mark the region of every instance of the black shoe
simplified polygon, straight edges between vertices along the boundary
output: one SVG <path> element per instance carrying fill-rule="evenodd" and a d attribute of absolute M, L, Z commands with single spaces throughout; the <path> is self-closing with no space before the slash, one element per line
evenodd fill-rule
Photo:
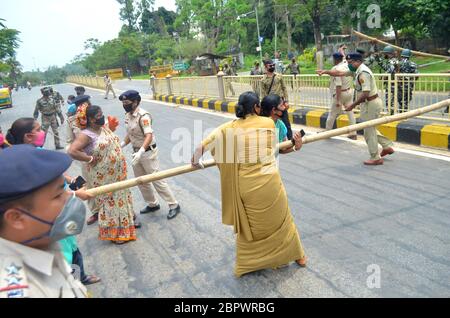
<path fill-rule="evenodd" d="M 152 207 L 148 206 L 139 212 L 142 214 L 144 214 L 153 213 L 161 209 L 160 205 L 156 205 L 158 206 Z"/>
<path fill-rule="evenodd" d="M 65 147 L 58 146 L 57 145 L 56 150 L 63 150 L 64 148 Z"/>
<path fill-rule="evenodd" d="M 168 215 L 167 214 L 167 219 L 170 220 L 176 217 L 181 211 L 181 209 L 179 205 L 175 208 L 174 209 L 170 209 Z"/>

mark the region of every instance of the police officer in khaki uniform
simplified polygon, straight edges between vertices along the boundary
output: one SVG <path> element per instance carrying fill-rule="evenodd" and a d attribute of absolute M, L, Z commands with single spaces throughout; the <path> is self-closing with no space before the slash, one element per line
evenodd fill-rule
<path fill-rule="evenodd" d="M 156 144 L 156 140 L 152 126 L 152 117 L 148 112 L 140 108 L 141 97 L 137 91 L 129 90 L 122 94 L 119 98 L 126 112 L 126 123 L 127 135 L 122 143 L 122 148 L 131 143 L 134 151 L 132 163 L 135 176 L 138 177 L 154 173 L 159 171 L 158 149 Z M 167 218 L 170 220 L 176 217 L 181 210 L 179 205 L 167 183 L 164 179 L 152 183 L 155 189 L 158 193 L 168 204 L 170 209 Z M 151 185 L 147 184 L 138 186 L 148 206 L 141 211 L 141 214 L 152 213 L 159 210 L 160 206 Z"/>
<path fill-rule="evenodd" d="M 70 166 L 72 161 L 66 154 L 38 149 L 29 145 L 17 145 L 2 151 L 0 158 L 0 181 L 0 249 L 0 298 L 87 298 L 87 292 L 84 286 L 71 275 L 72 271 L 62 255 L 58 241 L 72 235 L 78 235 L 82 230 L 86 215 L 85 205 L 64 189 L 64 179 L 63 174 Z"/>
<path fill-rule="evenodd" d="M 361 113 L 361 118 L 364 122 L 379 118 L 383 107 L 383 102 L 379 96 L 375 78 L 372 72 L 363 62 L 363 56 L 359 53 L 352 53 L 347 56 L 349 71 L 345 72 L 336 70 L 330 71 L 318 71 L 318 75 L 326 74 L 333 76 L 354 76 L 355 81 L 356 99 L 349 105 L 345 105 L 345 111 L 352 111 L 356 106 L 360 105 Z M 381 134 L 375 127 L 364 129 L 364 135 L 370 154 L 370 159 L 364 162 L 365 165 L 382 165 L 384 162 L 382 157 L 393 154 L 394 153 L 393 144 L 391 140 Z M 378 144 L 382 146 L 383 149 L 380 155 Z"/>
<path fill-rule="evenodd" d="M 112 81 L 108 74 L 106 74 L 104 78 L 105 86 L 105 99 L 108 99 L 109 93 L 111 91 L 113 95 L 113 98 L 116 99 L 116 95 L 112 85 Z"/>
<path fill-rule="evenodd" d="M 261 99 L 271 94 L 275 94 L 279 96 L 283 99 L 286 109 L 283 113 L 282 120 L 286 127 L 288 131 L 287 136 L 288 139 L 292 139 L 293 136 L 291 126 L 289 119 L 288 111 L 289 107 L 288 100 L 288 94 L 286 86 L 282 75 L 275 73 L 275 63 L 271 60 L 265 60 L 264 62 L 266 73 L 261 80 L 261 92 L 262 94 Z"/>
<path fill-rule="evenodd" d="M 57 119 L 57 114 L 60 119 L 62 125 L 64 122 L 64 117 L 61 109 L 60 102 L 55 100 L 52 95 L 52 89 L 48 87 L 44 87 L 41 91 L 43 97 L 38 100 L 34 112 L 34 119 L 38 118 L 40 112 L 42 115 L 42 129 L 47 133 L 50 126 L 52 128 L 56 150 L 65 149 L 61 146 L 60 139 L 58 129 L 59 125 Z"/>
<path fill-rule="evenodd" d="M 328 115 L 326 125 L 326 129 L 329 130 L 333 129 L 334 124 L 337 117 L 342 114 L 345 113 L 347 114 L 349 121 L 349 125 L 357 124 L 355 118 L 353 111 L 345 112 L 343 107 L 351 103 L 353 96 L 353 91 L 351 87 L 351 77 L 332 77 L 330 81 L 330 89 L 332 101 Z M 350 72 L 346 61 L 344 61 L 344 56 L 339 52 L 335 52 L 333 56 L 335 66 L 331 69 L 346 72 Z M 357 133 L 353 132 L 347 137 L 353 140 L 357 140 Z"/>

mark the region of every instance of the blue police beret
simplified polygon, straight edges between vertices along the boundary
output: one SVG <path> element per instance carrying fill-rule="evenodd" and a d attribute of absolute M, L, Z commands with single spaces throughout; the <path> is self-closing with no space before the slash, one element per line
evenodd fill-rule
<path fill-rule="evenodd" d="M 67 154 L 40 149 L 30 145 L 16 145 L 4 150 L 0 150 L 0 204 L 19 199 L 49 183 L 62 175 L 70 167 L 72 160 Z"/>
<path fill-rule="evenodd" d="M 346 58 L 348 60 L 354 60 L 361 61 L 363 60 L 363 56 L 360 53 L 354 52 L 353 53 L 349 53 Z"/>
<path fill-rule="evenodd" d="M 80 95 L 82 96 L 78 96 L 71 102 L 77 106 L 79 106 L 88 101 L 89 101 L 90 97 L 89 95 Z"/>
<path fill-rule="evenodd" d="M 266 60 L 263 61 L 264 65 L 271 65 L 276 64 L 270 59 Z"/>
<path fill-rule="evenodd" d="M 119 96 L 119 100 L 121 101 L 126 100 L 134 101 L 139 100 L 140 102 L 141 98 L 141 97 L 138 91 L 132 90 L 128 90 Z"/>
<path fill-rule="evenodd" d="M 336 59 L 340 59 L 344 57 L 342 53 L 338 52 L 334 52 L 336 53 L 333 53 L 333 58 Z"/>

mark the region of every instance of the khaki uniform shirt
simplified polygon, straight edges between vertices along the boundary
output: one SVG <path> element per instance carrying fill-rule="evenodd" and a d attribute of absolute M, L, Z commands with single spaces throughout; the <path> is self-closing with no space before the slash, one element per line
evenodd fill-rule
<path fill-rule="evenodd" d="M 272 88 L 270 90 L 270 87 L 272 82 L 272 77 L 267 76 L 267 74 L 263 76 L 263 77 L 261 81 L 262 99 L 270 94 L 276 94 L 283 98 L 286 102 L 288 99 L 288 95 L 287 91 L 282 75 L 275 73 L 274 74 L 275 78 L 273 82 Z"/>
<path fill-rule="evenodd" d="M 336 96 L 336 88 L 337 86 L 341 86 L 341 90 L 349 90 L 351 87 L 351 77 L 347 77 L 343 76 L 345 77 L 332 77 L 330 81 L 330 90 L 333 98 L 334 97 Z M 342 62 L 333 67 L 332 70 L 336 70 L 344 72 L 349 72 L 348 63 L 346 62 Z"/>
<path fill-rule="evenodd" d="M 357 93 L 357 98 L 363 92 L 368 91 L 369 93 L 369 97 L 371 97 L 377 94 L 378 94 L 378 90 L 374 75 L 373 74 L 369 67 L 368 68 L 365 64 L 361 64 L 359 68 L 357 70 L 355 76 L 355 89 Z"/>
<path fill-rule="evenodd" d="M 126 118 L 125 122 L 128 136 L 134 149 L 138 149 L 142 147 L 145 139 L 145 135 L 149 134 L 153 134 L 152 123 L 152 118 L 150 114 L 146 111 L 138 107 L 133 114 L 130 113 L 126 114 Z M 156 139 L 154 135 L 153 136 L 151 146 L 156 145 Z"/>
<path fill-rule="evenodd" d="M 87 298 L 87 290 L 81 283 L 72 276 L 71 269 L 65 260 L 61 252 L 57 243 L 53 245 L 46 251 L 33 248 L 17 243 L 0 238 L 0 298 Z"/>
<path fill-rule="evenodd" d="M 39 116 L 39 112 L 43 114 L 45 116 L 50 116 L 56 114 L 57 114 L 61 117 L 62 116 L 62 112 L 60 106 L 60 104 L 56 102 L 52 96 L 51 96 L 47 98 L 43 97 L 37 100 L 35 109 L 34 114 L 34 118 L 36 118 Z"/>
<path fill-rule="evenodd" d="M 112 81 L 110 77 L 106 78 L 108 77 L 104 77 L 105 86 L 108 87 L 112 86 Z"/>

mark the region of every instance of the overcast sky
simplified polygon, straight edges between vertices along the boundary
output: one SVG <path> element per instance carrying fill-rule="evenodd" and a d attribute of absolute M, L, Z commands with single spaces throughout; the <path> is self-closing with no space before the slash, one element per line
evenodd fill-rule
<path fill-rule="evenodd" d="M 84 52 L 83 42 L 89 38 L 97 38 L 103 42 L 115 38 L 120 30 L 122 23 L 119 19 L 119 12 L 120 6 L 116 0 L 15 0 L 11 1 L 2 1 L 0 17 L 6 20 L 6 26 L 21 31 L 20 38 L 22 42 L 18 51 L 18 59 L 26 72 L 38 67 L 42 70 L 51 65 L 62 66 L 69 62 L 77 55 Z M 175 0 L 156 0 L 156 8 L 163 5 L 166 9 L 175 11 Z"/>

